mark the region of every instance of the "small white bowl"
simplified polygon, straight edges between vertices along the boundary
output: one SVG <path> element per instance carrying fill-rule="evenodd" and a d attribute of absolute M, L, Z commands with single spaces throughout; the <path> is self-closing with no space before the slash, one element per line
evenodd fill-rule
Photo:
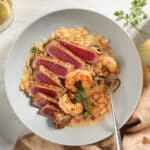
<path fill-rule="evenodd" d="M 45 139 L 57 143 L 67 145 L 82 145 L 94 143 L 103 139 L 109 136 L 113 133 L 113 122 L 111 116 L 111 112 L 105 120 L 94 125 L 82 127 L 66 127 L 63 129 L 55 129 L 47 118 L 37 114 L 37 108 L 32 107 L 30 104 L 30 98 L 25 95 L 24 93 L 19 90 L 19 85 L 20 79 L 23 73 L 23 69 L 25 65 L 25 61 L 33 42 L 38 41 L 43 37 L 48 38 L 58 27 L 63 26 L 70 27 L 79 26 L 83 26 L 87 28 L 90 32 L 99 34 L 103 35 L 111 41 L 111 46 L 113 49 L 113 53 L 119 62 L 120 64 L 121 72 L 119 77 L 121 81 L 121 85 L 119 89 L 115 95 L 115 102 L 117 110 L 117 116 L 119 123 L 120 127 L 128 120 L 135 108 L 137 104 L 141 94 L 143 77 L 142 74 L 142 69 L 140 59 L 137 50 L 132 42 L 127 35 L 118 25 L 108 18 L 100 14 L 88 10 L 74 9 L 67 9 L 54 12 L 46 15 L 35 21 L 26 28 L 15 43 L 10 52 L 7 62 L 5 70 L 5 85 L 8 99 L 14 111 L 23 124 L 27 126 L 33 132 Z"/>

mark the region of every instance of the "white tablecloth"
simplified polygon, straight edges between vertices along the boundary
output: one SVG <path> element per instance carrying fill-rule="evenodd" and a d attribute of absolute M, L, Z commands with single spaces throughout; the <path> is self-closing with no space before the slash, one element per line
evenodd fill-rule
<path fill-rule="evenodd" d="M 27 0 L 14 0 L 13 3 L 14 3 L 15 13 L 15 19 L 13 23 L 7 30 L 2 33 L 0 33 L 0 150 L 9 150 L 13 149 L 13 145 L 15 144 L 17 138 L 20 136 L 24 135 L 26 133 L 30 132 L 18 119 L 15 115 L 10 106 L 7 99 L 5 92 L 4 85 L 4 81 L 3 77 L 4 73 L 4 68 L 6 59 L 9 49 L 11 45 L 25 27 L 39 17 L 54 10 L 62 9 L 67 8 L 84 8 L 96 11 L 101 13 L 115 20 L 115 18 L 113 14 L 115 10 L 122 9 L 126 10 L 130 7 L 131 1 L 132 0 L 33 0 L 35 1 Z M 131 28 L 127 28 L 125 29 L 130 37 L 138 44 L 142 42 L 144 38 L 135 31 L 135 30 Z M 145 20 L 145 23 L 141 26 L 145 28 L 147 31 L 149 22 Z M 150 1 L 149 3 L 145 8 L 146 12 L 150 15 L 150 9 L 147 8 L 150 7 Z M 123 24 L 120 24 L 121 27 L 123 27 Z"/>

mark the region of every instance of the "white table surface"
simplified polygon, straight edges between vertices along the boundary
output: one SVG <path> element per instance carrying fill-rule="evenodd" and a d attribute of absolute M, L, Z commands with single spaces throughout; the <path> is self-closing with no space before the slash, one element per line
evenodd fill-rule
<path fill-rule="evenodd" d="M 35 1 L 27 0 L 13 0 L 15 11 L 15 19 L 13 23 L 7 30 L 2 33 L 0 33 L 0 150 L 9 150 L 13 149 L 13 145 L 15 144 L 17 138 L 25 134 L 26 133 L 30 132 L 18 119 L 15 115 L 10 106 L 7 99 L 5 92 L 4 85 L 4 81 L 3 77 L 4 73 L 4 68 L 7 55 L 11 45 L 25 27 L 39 17 L 55 10 L 67 8 L 84 8 L 96 11 L 101 13 L 115 20 L 115 18 L 113 14 L 114 11 L 120 9 L 128 10 L 130 6 L 131 0 L 33 0 Z M 124 30 L 126 30 L 128 34 L 136 43 L 136 44 L 140 44 L 143 40 L 144 38 L 135 31 L 135 30 L 131 28 L 127 28 Z M 144 29 L 148 30 L 148 24 L 150 24 L 149 21 L 145 21 L 145 23 L 141 25 Z M 150 9 L 147 8 L 150 7 L 150 1 L 149 4 L 145 7 L 145 11 L 150 15 Z M 119 24 L 122 28 L 123 28 L 123 24 Z M 150 16 L 149 19 L 147 20 L 150 20 Z"/>

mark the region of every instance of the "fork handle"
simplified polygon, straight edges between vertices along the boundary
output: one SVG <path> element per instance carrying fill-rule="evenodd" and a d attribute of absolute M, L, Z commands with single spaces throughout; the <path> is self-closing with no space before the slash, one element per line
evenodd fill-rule
<path fill-rule="evenodd" d="M 117 150 L 122 150 L 122 143 L 121 138 L 120 131 L 118 127 L 118 123 L 116 119 L 116 117 L 114 117 L 115 121 L 114 125 L 115 129 L 115 134 L 117 147 Z"/>
<path fill-rule="evenodd" d="M 111 87 L 110 89 L 110 97 L 111 101 L 112 113 L 113 122 L 115 130 L 115 135 L 117 147 L 117 150 L 122 150 L 122 144 L 120 132 L 118 122 L 116 118 L 115 106 L 114 101 L 112 94 Z"/>

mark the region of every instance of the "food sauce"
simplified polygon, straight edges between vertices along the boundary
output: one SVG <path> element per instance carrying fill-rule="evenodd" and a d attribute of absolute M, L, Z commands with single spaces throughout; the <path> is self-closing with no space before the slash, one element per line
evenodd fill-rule
<path fill-rule="evenodd" d="M 94 117 L 90 117 L 86 116 L 86 118 L 84 115 L 80 115 L 73 117 L 69 124 L 70 127 L 79 126 L 93 125 L 97 123 L 98 122 L 102 121 L 106 118 L 109 111 L 104 114 L 96 118 Z"/>

